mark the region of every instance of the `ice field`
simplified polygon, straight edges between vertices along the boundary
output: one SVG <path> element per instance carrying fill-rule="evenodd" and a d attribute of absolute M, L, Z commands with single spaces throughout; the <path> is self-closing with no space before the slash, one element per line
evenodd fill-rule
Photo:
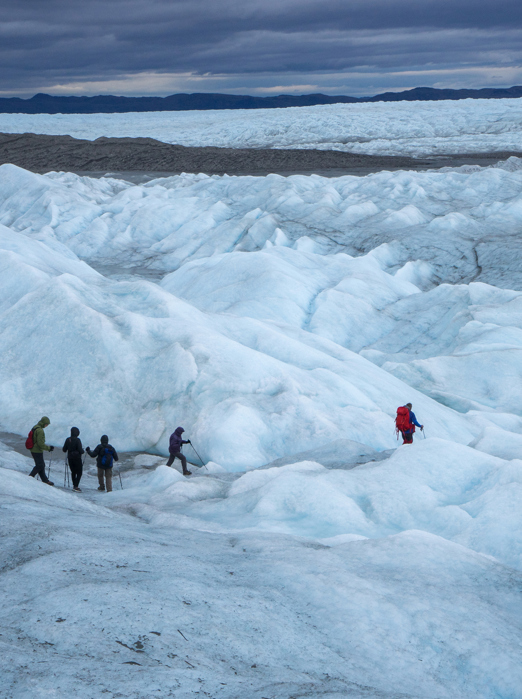
<path fill-rule="evenodd" d="M 213 474 L 187 480 L 166 466 L 124 472 L 125 489 L 109 494 L 90 494 L 94 478 L 84 478 L 82 495 L 46 486 L 27 478 L 28 458 L 1 451 L 2 528 L 11 532 L 2 573 L 2 695 L 8 697 L 122 696 L 136 698 L 159 696 L 385 698 L 519 697 L 522 678 L 520 661 L 521 577 L 513 552 L 520 551 L 520 462 L 505 461 L 435 438 L 399 451 L 388 461 L 351 470 L 326 470 L 311 462 L 248 473 L 231 483 Z"/>
<path fill-rule="evenodd" d="M 99 137 L 151 137 L 164 142 L 188 146 L 213 146 L 239 148 L 310 148 L 382 155 L 424 156 L 440 153 L 474 153 L 494 151 L 520 151 L 522 142 L 522 105 L 520 99 L 468 100 L 454 101 L 341 104 L 279 109 L 233 110 L 108 114 L 33 115 L 17 114 L 0 114 L 0 132 L 64 135 L 93 140 Z"/>
<path fill-rule="evenodd" d="M 66 697 L 316 699 L 520 699 L 522 693 L 522 412 L 520 397 L 522 370 L 522 161 L 513 158 L 490 168 L 468 167 L 437 172 L 383 172 L 363 177 L 231 177 L 180 175 L 137 185 L 108 178 L 96 180 L 67 173 L 34 174 L 11 165 L 0 166 L 0 429 L 12 434 L 0 447 L 0 490 L 2 538 L 0 641 L 2 650 L 0 695 L 15 699 Z M 87 460 L 81 495 L 65 488 L 62 450 L 53 452 L 53 489 L 27 477 L 33 460 L 12 449 L 13 434 L 25 435 L 41 414 L 51 416 L 46 442 L 61 446 L 73 423 L 78 425 L 84 445 L 94 446 L 104 431 L 124 457 L 120 463 L 124 489 L 98 494 L 92 459 Z M 181 423 L 206 464 L 189 479 L 165 465 L 169 434 Z M 425 429 L 411 446 L 399 446 L 394 433 L 395 409 L 409 400 Z M 490 100 L 487 109 L 505 109 L 500 125 L 512 103 Z"/>

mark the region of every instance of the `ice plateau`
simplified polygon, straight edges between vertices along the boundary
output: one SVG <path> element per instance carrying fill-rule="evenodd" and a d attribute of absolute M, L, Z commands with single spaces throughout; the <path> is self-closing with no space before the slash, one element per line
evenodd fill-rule
<path fill-rule="evenodd" d="M 522 373 L 522 269 L 519 238 L 522 221 L 522 167 L 515 158 L 494 168 L 432 172 L 382 172 L 362 178 L 174 176 L 139 185 L 110 178 L 92 179 L 68 173 L 36 175 L 11 165 L 0 166 L 0 427 L 8 433 L 0 444 L 0 491 L 2 539 L 0 642 L 2 650 L 0 694 L 13 699 L 48 697 L 192 697 L 273 699 L 310 698 L 520 699 L 522 695 L 522 415 L 519 386 Z M 86 463 L 81 495 L 27 478 L 32 460 L 21 452 L 22 438 L 43 413 L 52 417 L 46 441 L 61 446 L 72 424 L 78 424 L 84 444 L 94 445 L 104 431 L 121 454 L 122 489 L 98 494 L 92 462 Z M 190 480 L 165 465 L 169 434 L 182 423 L 206 466 L 189 449 L 194 473 Z M 395 409 L 409 399 L 425 429 L 412 446 L 398 446 L 394 432 Z M 67 470 L 55 455 L 51 473 L 58 487 Z"/>
<path fill-rule="evenodd" d="M 455 101 L 340 104 L 279 109 L 225 110 L 107 114 L 60 114 L 52 115 L 0 114 L 0 133 L 34 133 L 71 136 L 91 140 L 101 137 L 150 137 L 165 142 L 188 146 L 211 146 L 241 148 L 307 148 L 384 155 L 400 155 L 417 156 L 441 153 L 476 153 L 492 151 L 519 151 L 522 140 L 522 106 L 519 99 L 470 99 Z"/>

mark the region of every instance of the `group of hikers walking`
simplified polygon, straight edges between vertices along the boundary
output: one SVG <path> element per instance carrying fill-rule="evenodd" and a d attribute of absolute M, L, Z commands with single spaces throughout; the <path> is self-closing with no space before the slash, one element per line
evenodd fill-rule
<path fill-rule="evenodd" d="M 81 492 L 80 486 L 83 470 L 83 463 L 82 456 L 86 453 L 92 458 L 96 458 L 98 480 L 99 484 L 98 491 L 112 492 L 112 474 L 113 462 L 119 460 L 117 452 L 110 443 L 107 435 L 102 435 L 100 442 L 93 451 L 88 447 L 84 450 L 79 436 L 81 431 L 76 427 L 71 427 L 70 436 L 66 439 L 62 449 L 66 454 L 66 458 L 71 474 L 74 491 Z M 54 447 L 46 444 L 45 439 L 45 428 L 50 425 L 50 419 L 45 416 L 31 429 L 25 445 L 31 452 L 35 464 L 30 474 L 33 477 L 39 476 L 42 482 L 52 486 L 54 482 L 50 481 L 45 472 L 44 451 L 53 452 Z M 423 432 L 424 426 L 417 421 L 410 402 L 405 405 L 398 408 L 395 423 L 397 436 L 401 433 L 403 440 L 403 444 L 412 444 L 415 428 L 419 427 Z M 182 451 L 182 445 L 187 444 L 193 445 L 190 440 L 183 440 L 182 436 L 185 431 L 182 427 L 177 427 L 170 437 L 169 442 L 169 458 L 166 465 L 171 468 L 176 458 L 181 461 L 183 476 L 193 475 L 187 467 L 187 460 Z"/>
<path fill-rule="evenodd" d="M 100 442 L 93 451 L 88 447 L 84 450 L 79 436 L 81 431 L 76 427 L 71 427 L 70 436 L 66 439 L 62 449 L 66 456 L 66 461 L 70 470 L 74 491 L 81 492 L 80 483 L 83 472 L 83 463 L 82 456 L 86 453 L 92 458 L 96 458 L 98 480 L 99 484 L 98 491 L 112 492 L 112 474 L 113 462 L 119 460 L 117 452 L 110 443 L 107 435 L 102 435 Z M 44 451 L 53 452 L 55 447 L 47 445 L 45 439 L 45 428 L 50 425 L 50 419 L 45 415 L 31 430 L 26 441 L 26 446 L 31 452 L 35 465 L 30 474 L 33 477 L 39 476 L 41 481 L 49 485 L 53 486 L 45 471 Z M 187 460 L 182 451 L 182 444 L 192 444 L 190 440 L 183 440 L 182 436 L 185 430 L 179 426 L 170 437 L 169 444 L 169 458 L 166 466 L 171 467 L 176 458 L 180 460 L 182 465 L 183 475 L 190 476 L 192 472 L 187 469 Z"/>
<path fill-rule="evenodd" d="M 83 471 L 82 455 L 86 453 L 92 458 L 96 458 L 98 479 L 99 485 L 98 490 L 112 492 L 112 472 L 113 462 L 119 460 L 117 452 L 109 442 L 108 435 L 102 435 L 100 442 L 93 451 L 88 447 L 84 450 L 79 436 L 80 432 L 77 427 L 72 427 L 70 436 L 65 441 L 62 450 L 66 454 L 66 458 L 71 474 L 74 492 L 82 492 L 79 486 Z M 39 476 L 42 482 L 52 486 L 55 484 L 50 481 L 45 472 L 44 451 L 53 452 L 55 447 L 47 445 L 45 441 L 45 429 L 50 423 L 50 419 L 44 416 L 31 430 L 26 441 L 26 446 L 31 452 L 35 465 L 30 474 L 33 477 Z"/>

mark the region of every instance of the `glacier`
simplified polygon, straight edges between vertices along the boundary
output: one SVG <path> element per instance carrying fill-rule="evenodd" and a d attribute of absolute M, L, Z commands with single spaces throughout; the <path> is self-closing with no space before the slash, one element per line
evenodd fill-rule
<path fill-rule="evenodd" d="M 379 155 L 423 156 L 440 154 L 477 153 L 492 151 L 519 151 L 522 138 L 522 107 L 519 99 L 469 99 L 455 101 L 340 104 L 277 109 L 188 111 L 184 112 L 156 112 L 115 114 L 0 114 L 0 133 L 32 133 L 70 136 L 91 140 L 101 137 L 151 137 L 163 142 L 188 146 L 210 146 L 240 148 L 301 148 L 331 150 Z"/>
<path fill-rule="evenodd" d="M 0 166 L 0 428 L 11 435 L 0 438 L 2 694 L 8 697 L 194 697 L 312 698 L 519 699 L 522 680 L 520 658 L 522 622 L 522 414 L 519 391 L 522 366 L 522 278 L 518 241 L 522 219 L 522 166 L 513 158 L 494 167 L 446 169 L 440 172 L 383 172 L 363 177 L 245 177 L 178 175 L 138 185 L 108 177 L 97 180 L 68 173 L 37 175 L 11 165 Z M 53 489 L 27 477 L 31 464 L 21 438 L 44 413 L 51 417 L 46 440 L 60 447 L 73 424 L 78 424 L 84 445 L 94 444 L 105 431 L 119 452 L 123 488 L 97 493 L 93 463 L 88 459 L 80 495 L 60 486 L 65 467 L 61 452 L 52 454 Z M 182 423 L 205 465 L 186 447 L 194 474 L 189 480 L 165 466 L 169 433 Z M 413 446 L 399 446 L 394 433 L 395 410 L 410 400 L 426 434 L 416 433 Z"/>

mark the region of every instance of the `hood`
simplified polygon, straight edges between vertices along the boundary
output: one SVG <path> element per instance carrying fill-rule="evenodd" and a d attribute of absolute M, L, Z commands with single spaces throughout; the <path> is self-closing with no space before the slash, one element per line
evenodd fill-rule
<path fill-rule="evenodd" d="M 76 427 L 72 427 L 71 430 L 71 437 L 78 437 L 80 433 L 80 430 Z"/>
<path fill-rule="evenodd" d="M 108 436 L 103 434 L 100 440 L 101 444 L 108 444 L 109 440 Z"/>
<path fill-rule="evenodd" d="M 177 427 L 174 433 L 175 434 L 179 436 L 181 436 L 184 431 L 185 431 L 184 428 L 180 427 Z"/>
<path fill-rule="evenodd" d="M 37 424 L 37 426 L 44 428 L 50 424 L 50 420 L 48 417 L 44 416 L 43 416 Z"/>

